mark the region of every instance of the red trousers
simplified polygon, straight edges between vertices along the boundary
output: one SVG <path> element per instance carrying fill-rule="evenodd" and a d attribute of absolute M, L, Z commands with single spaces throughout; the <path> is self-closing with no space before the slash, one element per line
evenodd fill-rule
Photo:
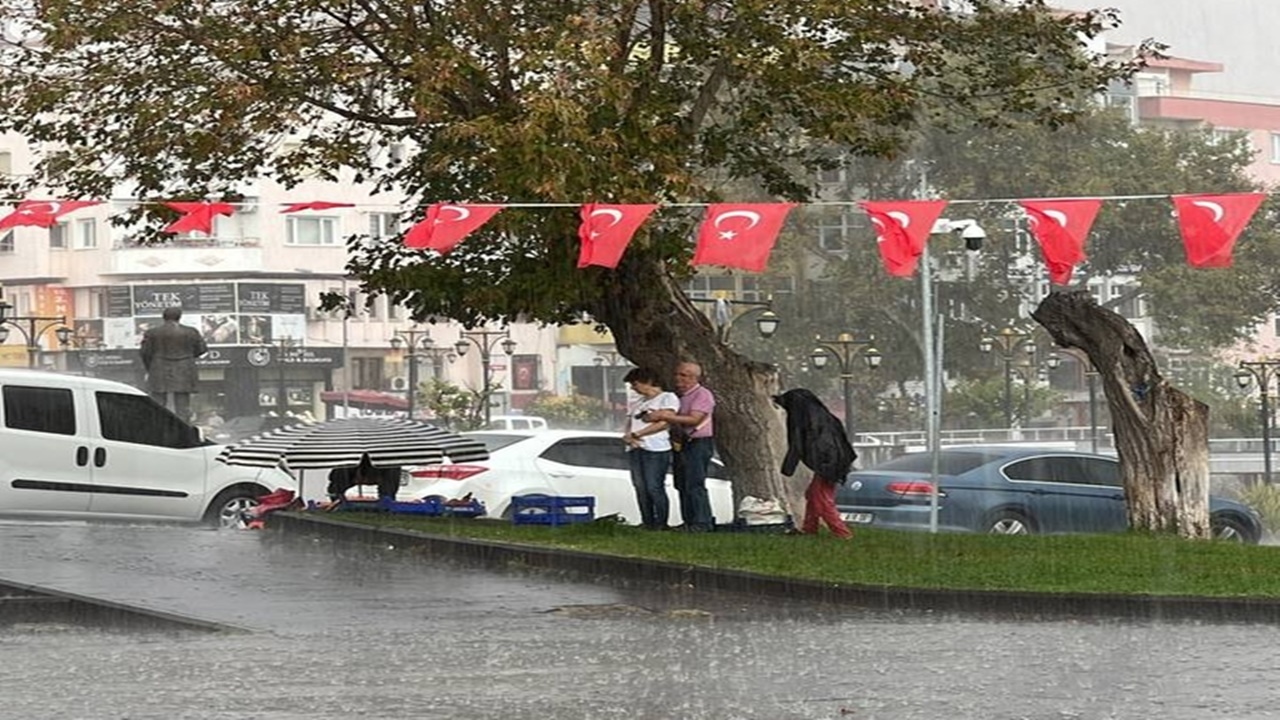
<path fill-rule="evenodd" d="M 850 538 L 852 534 L 838 513 L 835 502 L 835 493 L 836 485 L 815 474 L 805 492 L 806 506 L 801 532 L 807 534 L 817 534 L 819 527 L 819 520 L 823 521 L 835 536 L 842 538 Z"/>

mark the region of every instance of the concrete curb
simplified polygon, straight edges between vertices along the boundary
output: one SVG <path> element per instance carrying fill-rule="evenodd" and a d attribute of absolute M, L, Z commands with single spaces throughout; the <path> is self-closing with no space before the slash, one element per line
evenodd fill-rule
<path fill-rule="evenodd" d="M 1065 594 L 848 585 L 775 577 L 737 571 L 588 553 L 562 549 L 440 536 L 405 530 L 381 528 L 321 516 L 298 513 L 272 513 L 265 526 L 268 531 L 417 549 L 436 556 L 497 568 L 514 565 L 622 580 L 820 603 L 878 611 L 908 611 L 991 614 L 1029 618 L 1052 617 L 1105 618 L 1157 621 L 1235 622 L 1280 624 L 1280 600 L 1266 599 L 1071 593 Z"/>

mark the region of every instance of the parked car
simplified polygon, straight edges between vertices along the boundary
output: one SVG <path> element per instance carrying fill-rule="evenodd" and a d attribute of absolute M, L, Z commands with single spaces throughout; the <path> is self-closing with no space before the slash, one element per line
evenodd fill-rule
<path fill-rule="evenodd" d="M 296 490 L 295 480 L 282 470 L 229 466 L 214 459 L 223 447 L 203 439 L 199 431 L 132 386 L 101 379 L 29 370 L 0 369 L 0 515 L 30 517 L 62 517 L 200 521 L 227 526 L 240 525 L 243 511 L 258 505 L 257 498 L 277 488 Z"/>
<path fill-rule="evenodd" d="M 1120 532 L 1127 528 L 1126 507 L 1118 460 L 1113 457 L 1051 448 L 1027 446 L 966 446 L 940 449 L 938 475 L 938 529 L 1003 534 Z M 850 473 L 845 484 L 837 490 L 837 507 L 847 522 L 888 528 L 917 530 L 929 528 L 932 458 L 928 452 L 907 454 L 871 468 Z M 1257 544 L 1263 533 L 1261 518 L 1253 508 L 1229 499 L 1211 495 L 1209 505 L 1213 533 L 1216 538 Z"/>
<path fill-rule="evenodd" d="M 484 443 L 492 455 L 487 462 L 430 466 L 413 469 L 408 494 L 412 497 L 439 495 L 447 499 L 464 497 L 469 494 L 484 503 L 490 518 L 509 518 L 511 497 L 526 494 L 547 494 L 561 496 L 594 496 L 596 517 L 618 513 L 628 524 L 639 524 L 640 519 L 624 444 L 618 434 L 600 431 L 568 430 L 527 430 L 523 431 L 482 431 L 463 433 Z M 719 461 L 713 461 L 707 484 L 713 512 L 718 522 L 730 523 L 734 517 L 731 485 Z M 678 496 L 668 475 L 667 490 L 671 503 L 669 525 L 680 524 L 680 506 Z"/>
<path fill-rule="evenodd" d="M 484 430 L 544 430 L 548 428 L 548 424 L 545 418 L 535 416 L 513 415 L 500 415 L 491 417 Z"/>

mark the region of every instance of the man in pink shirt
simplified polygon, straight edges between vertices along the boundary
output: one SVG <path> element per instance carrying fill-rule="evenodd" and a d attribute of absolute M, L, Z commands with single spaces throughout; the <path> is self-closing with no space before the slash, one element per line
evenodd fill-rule
<path fill-rule="evenodd" d="M 706 486 L 707 475 L 711 459 L 715 451 L 713 418 L 716 401 L 711 391 L 701 384 L 702 370 L 698 363 L 682 362 L 676 368 L 674 385 L 679 398 L 679 408 L 675 410 L 660 410 L 649 413 L 646 418 L 651 421 L 663 421 L 669 423 L 674 453 L 672 467 L 674 484 L 679 494 L 684 530 L 696 532 L 713 530 L 715 522 Z"/>

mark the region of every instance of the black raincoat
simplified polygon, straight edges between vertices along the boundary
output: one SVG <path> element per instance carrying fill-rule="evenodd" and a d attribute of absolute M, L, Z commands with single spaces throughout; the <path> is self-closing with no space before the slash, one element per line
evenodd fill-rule
<path fill-rule="evenodd" d="M 842 424 L 810 390 L 798 388 L 773 396 L 773 401 L 786 412 L 787 439 L 788 447 L 780 472 L 790 477 L 794 472 L 798 462 L 802 462 L 817 475 L 831 482 L 843 484 L 857 456 L 846 435 Z"/>

